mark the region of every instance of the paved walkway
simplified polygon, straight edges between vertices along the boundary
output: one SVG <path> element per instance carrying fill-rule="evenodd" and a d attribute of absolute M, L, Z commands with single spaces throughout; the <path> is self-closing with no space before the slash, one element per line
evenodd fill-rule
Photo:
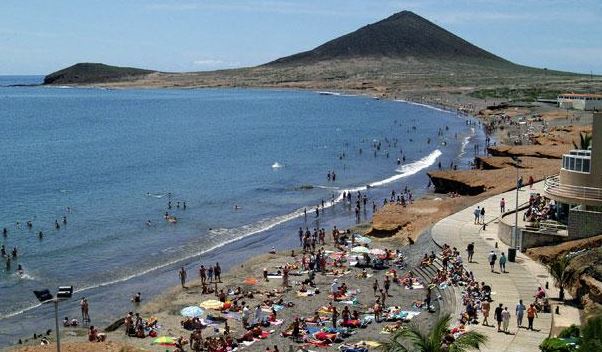
<path fill-rule="evenodd" d="M 549 282 L 548 296 L 557 297 L 557 290 L 553 288 L 553 281 L 549 277 L 545 268 L 521 253 L 517 253 L 517 259 L 515 263 L 507 262 L 506 267 L 507 273 L 500 273 L 498 266 L 495 273 L 491 272 L 487 260 L 487 256 L 491 249 L 495 250 L 499 259 L 501 252 L 508 253 L 508 247 L 497 238 L 497 224 L 499 213 L 499 201 L 503 196 L 506 201 L 506 209 L 513 210 L 516 197 L 516 190 L 487 199 L 448 217 L 435 224 L 432 229 L 432 238 L 439 245 L 446 243 L 460 250 L 464 260 L 465 267 L 473 272 L 477 281 L 484 281 L 491 285 L 494 293 L 490 317 L 490 323 L 496 319 L 492 318 L 494 309 L 500 302 L 508 307 L 512 315 L 510 326 L 511 335 L 498 333 L 496 328 L 472 325 L 473 328 L 489 337 L 489 341 L 482 351 L 503 351 L 514 352 L 539 351 L 539 343 L 550 334 L 552 316 L 548 313 L 542 313 L 535 319 L 534 326 L 539 331 L 532 331 L 517 328 L 515 313 L 515 306 L 521 298 L 526 306 L 533 300 L 533 296 L 539 286 L 545 287 L 545 282 Z M 486 221 L 489 225 L 486 230 L 482 230 L 482 225 L 475 225 L 473 211 L 479 205 L 486 208 Z M 466 247 L 471 242 L 475 243 L 474 263 L 467 263 Z M 530 193 L 528 189 L 524 189 L 519 192 L 519 205 L 527 201 Z M 543 182 L 534 185 L 533 190 L 538 190 L 543 194 Z M 459 302 L 458 311 L 464 307 Z M 527 324 L 525 315 L 523 325 Z M 496 242 L 499 248 L 494 249 Z"/>

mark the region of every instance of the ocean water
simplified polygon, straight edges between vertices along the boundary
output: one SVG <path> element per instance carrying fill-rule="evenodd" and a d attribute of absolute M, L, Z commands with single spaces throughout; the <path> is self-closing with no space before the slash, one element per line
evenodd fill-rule
<path fill-rule="evenodd" d="M 183 265 L 193 270 L 201 262 L 219 262 L 226 268 L 273 246 L 292 249 L 297 243 L 296 229 L 300 226 L 316 227 L 348 226 L 356 222 L 353 209 L 340 200 L 343 190 L 367 192 L 370 208 L 361 213 L 362 221 L 370 218 L 372 200 L 380 206 L 392 189 L 410 188 L 416 196 L 427 192 L 427 171 L 436 169 L 439 162 L 446 168 L 452 162 L 467 168 L 475 143 L 482 143 L 483 133 L 479 128 L 467 126 L 468 118 L 434 108 L 395 101 L 378 100 L 367 97 L 320 95 L 315 92 L 242 89 L 120 90 L 6 86 L 40 82 L 40 77 L 0 77 L 0 228 L 7 227 L 8 235 L 0 238 L 8 251 L 17 246 L 19 254 L 7 271 L 3 259 L 0 263 L 0 346 L 51 327 L 52 310 L 37 303 L 32 291 L 43 288 L 54 290 L 60 285 L 74 285 L 76 292 L 72 301 L 61 303 L 61 316 L 78 316 L 77 300 L 83 296 L 90 297 L 92 321 L 101 326 L 129 309 L 129 296 L 140 290 L 146 298 L 177 284 L 177 269 Z M 324 200 L 326 208 L 316 220 L 314 208 Z M 163 218 L 165 211 L 177 218 L 177 223 L 169 223 Z M 334 169 L 337 179 L 330 183 L 325 175 Z M 15 273 L 18 264 L 24 267 L 24 275 Z M 396 160 L 404 155 L 406 161 L 399 165 Z M 380 142 L 380 151 L 372 147 Z"/>

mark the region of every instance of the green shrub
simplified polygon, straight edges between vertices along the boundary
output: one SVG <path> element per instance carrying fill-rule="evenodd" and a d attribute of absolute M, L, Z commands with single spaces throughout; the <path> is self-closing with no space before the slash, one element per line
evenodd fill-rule
<path fill-rule="evenodd" d="M 568 345 L 566 340 L 558 338 L 546 338 L 539 346 L 541 352 L 572 352 L 578 350 L 572 345 Z"/>
<path fill-rule="evenodd" d="M 579 327 L 575 326 L 576 325 L 571 325 L 571 326 L 563 330 L 559 333 L 558 338 L 562 338 L 579 337 L 580 335 L 580 331 Z"/>

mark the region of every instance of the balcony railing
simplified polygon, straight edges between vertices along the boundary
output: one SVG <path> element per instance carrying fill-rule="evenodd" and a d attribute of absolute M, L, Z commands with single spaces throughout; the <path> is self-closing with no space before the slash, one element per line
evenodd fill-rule
<path fill-rule="evenodd" d="M 558 175 L 550 177 L 547 177 L 544 184 L 544 189 L 546 193 L 553 195 L 587 201 L 602 202 L 602 188 L 580 186 L 561 184 Z"/>

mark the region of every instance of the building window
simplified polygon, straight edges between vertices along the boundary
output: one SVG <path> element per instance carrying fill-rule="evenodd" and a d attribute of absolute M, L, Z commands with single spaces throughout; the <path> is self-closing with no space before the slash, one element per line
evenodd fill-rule
<path fill-rule="evenodd" d="M 587 172 L 589 173 L 591 169 L 590 170 L 591 164 L 591 160 L 589 159 L 583 159 L 583 172 Z"/>

